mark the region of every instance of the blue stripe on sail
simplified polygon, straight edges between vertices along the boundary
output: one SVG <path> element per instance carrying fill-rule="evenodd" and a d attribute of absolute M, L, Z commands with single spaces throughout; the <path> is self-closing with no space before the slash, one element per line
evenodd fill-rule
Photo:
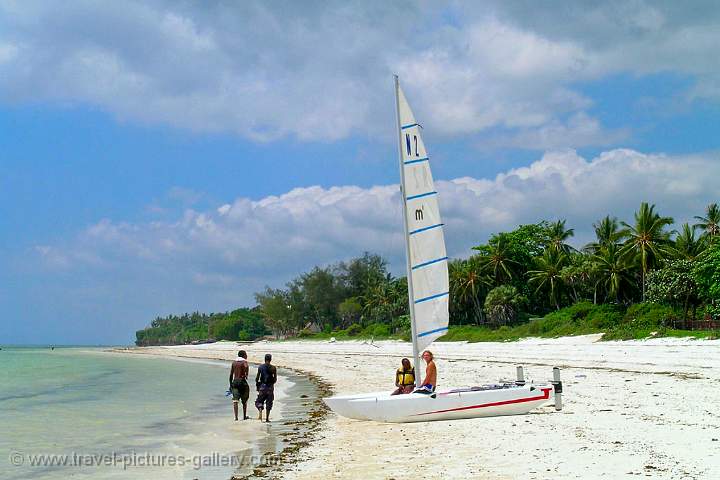
<path fill-rule="evenodd" d="M 427 161 L 430 159 L 427 157 L 426 157 L 418 159 L 405 161 L 404 164 L 407 165 L 422 162 Z"/>
<path fill-rule="evenodd" d="M 433 225 L 426 227 L 421 228 L 409 232 L 409 235 L 411 235 L 423 232 L 432 229 L 444 226 L 443 222 L 438 224 Z"/>
<path fill-rule="evenodd" d="M 446 260 L 448 260 L 448 256 L 440 258 L 437 259 L 422 263 L 412 267 L 411 269 L 414 270 L 420 268 L 439 262 Z"/>
<path fill-rule="evenodd" d="M 411 200 L 428 196 L 432 195 L 436 195 L 438 193 L 435 191 L 431 191 L 433 192 L 428 192 L 421 194 L 411 196 L 407 197 L 407 200 Z"/>
<path fill-rule="evenodd" d="M 420 126 L 419 124 L 415 123 L 411 124 L 410 124 L 402 126 L 401 129 L 406 129 L 411 128 L 416 126 Z"/>
<path fill-rule="evenodd" d="M 421 337 L 429 335 L 447 330 L 448 330 L 448 327 L 443 327 L 439 328 L 421 333 L 417 335 L 418 338 Z"/>
<path fill-rule="evenodd" d="M 443 293 L 437 294 L 419 299 L 414 301 L 415 304 L 421 303 L 427 301 L 428 301 L 445 296 L 449 295 L 449 292 L 445 292 Z"/>

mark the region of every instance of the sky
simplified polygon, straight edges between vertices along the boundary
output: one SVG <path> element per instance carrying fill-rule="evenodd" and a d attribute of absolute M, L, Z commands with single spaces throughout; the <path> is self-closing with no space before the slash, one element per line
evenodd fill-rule
<path fill-rule="evenodd" d="M 398 276 L 404 266 L 392 74 L 397 74 L 423 131 L 438 189 L 449 256 L 464 257 L 493 233 L 540 220 L 568 219 L 577 247 L 592 239 L 592 224 L 608 213 L 628 222 L 643 200 L 655 204 L 660 213 L 675 217 L 677 227 L 720 199 L 720 4 L 714 1 L 471 2 L 303 1 L 191 2 L 130 0 L 123 2 L 6 0 L 0 3 L 0 344 L 126 344 L 155 317 L 192 311 L 215 312 L 254 305 L 254 293 L 267 286 L 280 287 L 304 271 L 371 252 L 382 254 Z"/>

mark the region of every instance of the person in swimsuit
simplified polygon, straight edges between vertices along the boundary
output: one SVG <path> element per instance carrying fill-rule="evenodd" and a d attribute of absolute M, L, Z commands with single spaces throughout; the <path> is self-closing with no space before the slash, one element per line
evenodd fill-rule
<path fill-rule="evenodd" d="M 259 412 L 259 420 L 262 420 L 262 414 L 264 408 L 266 411 L 266 422 L 270 422 L 269 418 L 274 399 L 274 385 L 277 380 L 277 371 L 275 366 L 271 365 L 272 358 L 271 354 L 265 354 L 265 363 L 259 367 L 256 377 L 256 386 L 258 394 L 255 405 Z"/>
<path fill-rule="evenodd" d="M 432 353 L 429 350 L 423 351 L 422 358 L 427 362 L 425 378 L 420 387 L 414 391 L 416 393 L 432 394 L 435 391 L 437 379 L 437 372 Z"/>
<path fill-rule="evenodd" d="M 236 359 L 232 362 L 231 366 L 229 379 L 233 400 L 232 399 L 235 421 L 238 421 L 238 402 L 241 401 L 243 408 L 243 420 L 250 418 L 247 415 L 247 403 L 249 396 L 249 387 L 247 381 L 249 370 L 249 366 L 247 360 L 247 355 L 244 350 L 240 350 Z"/>

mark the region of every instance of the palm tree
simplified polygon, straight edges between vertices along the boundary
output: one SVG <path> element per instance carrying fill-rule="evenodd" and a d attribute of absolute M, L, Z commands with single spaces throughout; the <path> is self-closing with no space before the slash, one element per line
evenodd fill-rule
<path fill-rule="evenodd" d="M 466 305 L 470 305 L 470 312 L 464 312 L 467 317 L 472 317 L 477 325 L 483 321 L 483 313 L 479 298 L 481 293 L 487 290 L 492 284 L 492 280 L 486 275 L 481 274 L 481 269 L 477 257 L 472 257 L 465 261 L 460 260 L 449 263 L 451 297 L 453 301 L 452 305 L 459 309 Z"/>
<path fill-rule="evenodd" d="M 634 255 L 639 259 L 641 268 L 642 300 L 645 301 L 645 291 L 646 287 L 645 280 L 648 270 L 668 255 L 671 232 L 665 231 L 665 227 L 673 224 L 674 220 L 670 217 L 662 217 L 654 211 L 655 205 L 649 205 L 642 201 L 639 211 L 635 212 L 634 217 L 635 221 L 634 226 L 622 221 L 625 228 L 622 233 L 627 239 L 620 253 L 626 257 Z"/>
<path fill-rule="evenodd" d="M 606 298 L 612 298 L 618 303 L 620 303 L 621 294 L 627 292 L 636 280 L 632 273 L 632 268 L 625 258 L 620 252 L 620 247 L 615 244 L 609 244 L 601 249 L 593 255 L 593 259 L 596 265 L 596 271 L 598 278 L 598 285 L 603 286 L 606 293 Z"/>
<path fill-rule="evenodd" d="M 363 313 L 368 315 L 373 322 L 380 321 L 384 321 L 391 317 L 395 301 L 395 293 L 390 281 L 377 281 L 372 285 L 368 286 L 364 294 L 360 297 L 362 306 Z"/>
<path fill-rule="evenodd" d="M 496 325 L 506 325 L 515 321 L 518 317 L 520 312 L 526 307 L 528 302 L 527 298 L 519 293 L 516 287 L 509 285 L 502 285 L 492 289 L 486 297 L 484 304 L 490 323 Z"/>
<path fill-rule="evenodd" d="M 705 217 L 699 216 L 694 216 L 695 219 L 701 222 L 693 226 L 701 229 L 704 231 L 704 235 L 708 237 L 712 240 L 714 240 L 720 236 L 720 208 L 717 203 L 713 203 L 707 206 Z"/>
<path fill-rule="evenodd" d="M 472 249 L 479 250 L 485 254 L 478 256 L 478 261 L 482 272 L 492 277 L 496 285 L 510 283 L 514 275 L 514 268 L 519 264 L 510 257 L 509 239 L 507 233 L 501 233 L 496 236 L 496 240 L 483 249 L 476 247 Z"/>
<path fill-rule="evenodd" d="M 688 223 L 682 225 L 682 231 L 676 236 L 673 252 L 674 256 L 679 259 L 692 260 L 696 258 L 705 250 L 707 242 L 705 236 L 695 237 L 695 227 L 690 227 Z"/>
<path fill-rule="evenodd" d="M 392 304 L 392 314 L 393 318 L 399 317 L 403 315 L 409 315 L 408 292 L 407 277 L 405 276 L 392 280 L 390 284 L 390 293 Z"/>
<path fill-rule="evenodd" d="M 554 223 L 550 224 L 548 228 L 548 234 L 550 241 L 548 247 L 557 252 L 569 253 L 576 250 L 565 242 L 574 235 L 574 229 L 565 229 L 566 220 L 559 220 Z"/>
<path fill-rule="evenodd" d="M 585 246 L 584 250 L 591 253 L 597 253 L 601 248 L 611 244 L 616 244 L 622 237 L 619 223 L 617 218 L 607 215 L 598 222 L 594 223 L 593 226 L 596 236 L 596 241 L 592 242 Z"/>
<path fill-rule="evenodd" d="M 592 289 L 593 303 L 597 305 L 597 287 L 595 279 L 596 275 L 596 266 L 592 256 L 585 254 L 577 253 L 569 256 L 567 264 L 561 271 L 562 279 L 564 283 L 570 290 L 569 294 L 573 302 L 577 303 L 583 298 L 584 294 L 589 294 Z"/>
<path fill-rule="evenodd" d="M 560 310 L 559 297 L 563 283 L 561 272 L 565 262 L 566 256 L 563 252 L 559 252 L 551 248 L 545 250 L 542 256 L 537 258 L 537 269 L 527 272 L 529 279 L 529 283 L 537 283 L 536 293 L 544 287 L 549 288 L 550 301 L 555 305 L 556 309 Z"/>

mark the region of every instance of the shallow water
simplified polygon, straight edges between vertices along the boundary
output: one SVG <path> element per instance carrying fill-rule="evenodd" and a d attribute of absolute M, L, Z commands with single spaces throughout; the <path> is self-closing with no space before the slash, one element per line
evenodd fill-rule
<path fill-rule="evenodd" d="M 233 422 L 230 400 L 226 397 L 228 364 L 223 362 L 183 361 L 171 359 L 107 353 L 97 349 L 64 348 L 48 349 L 2 347 L 0 355 L 0 477 L 9 479 L 104 478 L 229 478 L 231 474 L 246 471 L 263 459 L 250 457 L 282 449 L 282 441 L 277 435 L 284 430 L 282 423 L 286 418 L 302 416 L 305 410 L 303 403 L 287 399 L 288 389 L 293 399 L 312 388 L 307 379 L 295 375 L 281 377 L 276 395 L 278 407 L 273 410 L 275 423 L 267 426 L 256 420 Z M 248 413 L 253 418 L 257 413 L 252 404 L 254 397 L 251 392 Z"/>

